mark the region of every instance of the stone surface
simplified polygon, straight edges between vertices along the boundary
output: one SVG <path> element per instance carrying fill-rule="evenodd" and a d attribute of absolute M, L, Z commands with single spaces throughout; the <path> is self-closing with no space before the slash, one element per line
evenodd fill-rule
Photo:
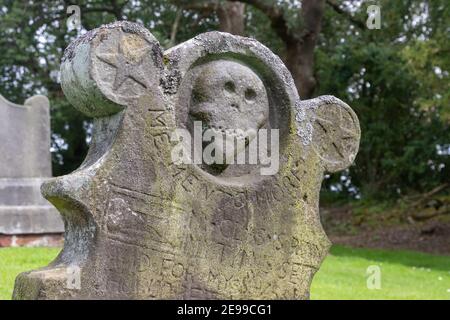
<path fill-rule="evenodd" d="M 218 32 L 206 33 L 164 52 L 154 37 L 144 27 L 127 22 L 117 22 L 86 33 L 67 48 L 62 63 L 62 86 L 67 97 L 77 109 L 94 118 L 94 132 L 91 147 L 83 165 L 71 174 L 53 179 L 43 185 L 43 194 L 62 214 L 66 227 L 64 250 L 47 268 L 21 274 L 16 278 L 14 299 L 124 298 L 135 299 L 307 299 L 312 278 L 326 255 L 330 244 L 321 226 L 318 211 L 320 186 L 325 172 L 342 170 L 351 164 L 358 149 L 360 133 L 357 116 L 345 103 L 334 97 L 328 96 L 301 102 L 291 75 L 278 57 L 257 41 Z M 279 129 L 279 171 L 273 175 L 261 175 L 260 165 L 229 165 L 218 172 L 208 172 L 202 164 L 175 164 L 170 155 L 175 143 L 170 139 L 176 128 L 190 128 L 198 116 L 209 126 L 226 131 L 237 127 Z"/>
<path fill-rule="evenodd" d="M 51 177 L 50 134 L 49 101 L 45 96 L 37 96 L 27 99 L 24 106 L 13 104 L 0 96 L 0 151 L 2 158 L 0 165 L 0 234 L 14 235 L 50 233 L 64 233 L 63 223 L 57 210 L 41 196 L 40 187 L 47 177 Z"/>
<path fill-rule="evenodd" d="M 14 104 L 6 100 L 0 95 L 0 135 L 2 142 L 0 145 L 0 154 L 2 154 L 2 160 L 0 163 L 0 178 L 18 178 L 51 177 L 51 161 L 49 148 L 50 142 L 49 105 L 48 99 L 44 96 L 35 96 L 26 100 L 24 106 Z"/>
<path fill-rule="evenodd" d="M 247 143 L 254 140 L 257 130 L 265 126 L 268 120 L 269 108 L 268 96 L 262 81 L 249 67 L 237 62 L 221 59 L 202 64 L 190 71 L 190 80 L 185 80 L 185 86 L 192 87 L 191 99 L 188 113 L 190 117 L 189 121 L 184 125 L 193 133 L 192 125 L 196 121 L 203 121 L 205 129 L 210 129 L 217 134 L 221 134 L 223 140 L 241 139 L 244 143 L 240 144 L 241 148 L 237 148 L 236 152 L 226 156 L 224 142 L 214 142 L 217 151 L 222 153 L 222 157 L 227 159 L 227 163 L 245 148 L 245 137 L 249 137 Z M 223 166 L 222 171 L 227 167 Z"/>

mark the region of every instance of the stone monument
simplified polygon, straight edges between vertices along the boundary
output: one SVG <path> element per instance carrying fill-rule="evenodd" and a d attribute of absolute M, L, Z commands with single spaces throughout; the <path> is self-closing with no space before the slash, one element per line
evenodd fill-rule
<path fill-rule="evenodd" d="M 311 280 L 327 253 L 330 244 L 321 226 L 319 215 L 319 192 L 324 173 L 345 169 L 354 161 L 359 145 L 360 131 L 357 117 L 348 105 L 331 95 L 301 102 L 291 75 L 278 57 L 257 41 L 220 32 L 205 33 L 164 52 L 153 35 L 140 25 L 128 22 L 117 22 L 88 32 L 69 45 L 65 52 L 61 66 L 62 84 L 65 95 L 76 108 L 94 119 L 93 140 L 87 157 L 79 169 L 66 176 L 55 178 L 43 185 L 43 195 L 58 208 L 66 224 L 64 249 L 50 265 L 42 269 L 21 274 L 16 280 L 14 299 L 106 299 L 117 298 L 140 299 L 308 299 Z M 244 133 L 265 129 L 279 133 L 279 167 L 273 173 L 263 174 L 265 163 L 251 164 L 188 163 L 174 160 L 173 150 L 183 139 L 183 151 L 190 151 L 183 138 L 177 141 L 175 131 L 180 128 L 192 133 L 200 120 L 202 129 L 225 134 L 244 142 L 228 159 L 247 152 L 256 135 Z M 218 141 L 214 140 L 215 156 L 224 151 Z"/>
<path fill-rule="evenodd" d="M 63 233 L 64 227 L 60 216 L 55 208 L 42 197 L 40 190 L 40 186 L 45 179 L 51 177 L 50 132 L 49 101 L 45 96 L 35 96 L 27 99 L 24 106 L 12 103 L 0 96 L 0 153 L 2 157 L 0 164 L 0 236 L 11 240 L 24 235 L 31 235 Z M 9 241 L 10 245 L 14 245 L 14 241 Z"/>

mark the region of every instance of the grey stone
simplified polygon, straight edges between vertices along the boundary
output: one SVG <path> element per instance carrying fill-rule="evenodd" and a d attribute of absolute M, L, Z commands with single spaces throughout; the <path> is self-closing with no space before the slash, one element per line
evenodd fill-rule
<path fill-rule="evenodd" d="M 192 118 L 187 125 L 192 131 L 192 121 L 203 121 L 206 127 L 216 134 L 225 135 L 231 139 L 244 139 L 248 136 L 248 143 L 253 140 L 258 129 L 266 125 L 269 112 L 269 103 L 265 87 L 261 79 L 248 67 L 242 64 L 232 61 L 221 59 L 203 64 L 191 70 L 193 85 L 191 97 L 189 114 Z M 216 143 L 214 147 L 226 157 L 224 143 Z M 231 154 L 227 160 L 231 160 L 236 154 Z M 245 142 L 239 145 L 245 148 Z M 243 151 L 238 149 L 236 153 Z"/>
<path fill-rule="evenodd" d="M 124 298 L 135 299 L 308 299 L 311 280 L 328 251 L 330 243 L 322 228 L 319 217 L 319 192 L 324 173 L 345 169 L 353 162 L 358 149 L 360 134 L 358 119 L 352 109 L 337 98 L 326 96 L 301 102 L 291 75 L 278 57 L 257 41 L 220 32 L 205 33 L 164 52 L 154 37 L 140 25 L 127 22 L 117 22 L 91 31 L 74 41 L 66 50 L 61 68 L 62 87 L 68 99 L 77 109 L 94 118 L 94 132 L 91 146 L 84 164 L 73 173 L 47 181 L 42 187 L 43 195 L 59 209 L 66 226 L 64 250 L 47 268 L 21 274 L 16 278 L 14 299 Z M 203 119 L 206 126 L 227 132 L 237 127 L 279 129 L 280 168 L 275 175 L 261 175 L 261 164 L 252 166 L 231 164 L 219 171 L 207 171 L 203 164 L 179 164 L 173 161 L 172 150 L 176 144 L 171 138 L 178 127 L 189 131 L 195 118 Z"/>
<path fill-rule="evenodd" d="M 51 177 L 50 138 L 49 109 L 49 104 L 48 99 L 44 96 L 35 96 L 26 100 L 24 106 L 11 103 L 0 95 L 0 135 L 2 142 L 0 145 L 0 154 L 2 154 L 2 160 L 0 163 L 0 177 L 11 178 Z"/>
<path fill-rule="evenodd" d="M 13 104 L 0 96 L 0 151 L 2 158 L 0 165 L 0 233 L 11 235 L 49 233 L 60 233 L 65 230 L 59 214 L 55 208 L 42 197 L 40 187 L 45 178 L 51 177 L 50 135 L 49 103 L 47 98 L 43 96 L 37 96 L 27 99 L 24 106 Z"/>
<path fill-rule="evenodd" d="M 256 130 L 262 127 L 267 121 L 269 110 L 269 103 L 263 82 L 250 68 L 232 61 L 222 60 L 217 60 L 204 64 L 199 67 L 200 71 L 194 85 L 191 104 L 192 108 L 190 114 L 199 120 L 206 120 L 210 127 L 217 129 L 239 128 Z"/>
<path fill-rule="evenodd" d="M 57 211 L 55 212 L 54 207 L 48 205 L 42 206 L 33 206 L 0 206 L 0 233 L 8 235 L 35 234 L 44 234 L 61 233 L 65 230 Z"/>

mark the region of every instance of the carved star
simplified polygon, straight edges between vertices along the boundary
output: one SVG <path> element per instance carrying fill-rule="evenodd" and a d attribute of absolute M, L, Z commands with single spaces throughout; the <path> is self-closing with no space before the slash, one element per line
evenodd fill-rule
<path fill-rule="evenodd" d="M 125 55 L 122 48 L 121 42 L 119 42 L 117 53 L 98 53 L 97 56 L 100 60 L 116 68 L 116 74 L 113 85 L 113 89 L 116 90 L 129 78 L 133 79 L 135 81 L 147 89 L 151 86 L 149 80 L 144 71 L 143 63 L 147 55 L 148 48 L 143 48 L 138 50 L 135 55 L 140 57 L 138 61 L 134 61 Z"/>
<path fill-rule="evenodd" d="M 345 146 L 349 140 L 356 139 L 359 137 L 352 129 L 349 129 L 343 125 L 344 123 L 344 117 L 340 108 L 339 109 L 339 113 L 337 121 L 338 122 L 316 116 L 315 121 L 328 137 L 330 139 L 330 143 L 341 157 L 345 159 L 345 152 L 346 148 Z"/>

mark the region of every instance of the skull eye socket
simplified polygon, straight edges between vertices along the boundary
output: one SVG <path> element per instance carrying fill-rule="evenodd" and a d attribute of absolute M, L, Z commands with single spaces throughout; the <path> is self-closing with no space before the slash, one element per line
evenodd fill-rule
<path fill-rule="evenodd" d="M 228 81 L 224 84 L 224 88 L 226 92 L 231 93 L 235 93 L 236 89 L 235 85 L 232 81 Z"/>
<path fill-rule="evenodd" d="M 256 94 L 255 90 L 254 90 L 251 88 L 247 88 L 245 92 L 245 99 L 250 102 L 254 102 L 256 98 L 257 94 Z"/>

